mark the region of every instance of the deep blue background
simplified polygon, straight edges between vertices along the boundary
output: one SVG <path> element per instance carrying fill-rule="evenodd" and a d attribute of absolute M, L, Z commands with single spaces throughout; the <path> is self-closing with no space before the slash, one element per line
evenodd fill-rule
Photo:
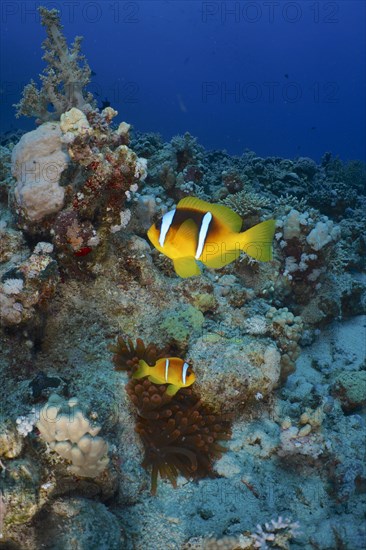
<path fill-rule="evenodd" d="M 159 132 L 167 139 L 189 130 L 207 148 L 224 149 L 233 154 L 241 154 L 247 147 L 262 156 L 275 155 L 290 157 L 305 155 L 318 160 L 326 150 L 345 159 L 365 159 L 365 39 L 366 3 L 362 0 L 349 0 L 337 2 L 299 0 L 292 3 L 280 0 L 229 2 L 173 1 L 153 0 L 124 2 L 109 0 L 100 2 L 88 1 L 43 2 L 3 0 L 1 7 L 1 125 L 2 131 L 17 127 L 32 129 L 35 122 L 24 118 L 15 120 L 12 104 L 18 101 L 24 84 L 36 77 L 43 68 L 41 44 L 46 34 L 34 9 L 39 5 L 61 9 L 65 34 L 70 41 L 78 34 L 84 35 L 83 50 L 95 74 L 91 90 L 98 92 L 100 103 L 106 96 L 119 112 L 119 119 L 131 123 L 137 130 Z"/>

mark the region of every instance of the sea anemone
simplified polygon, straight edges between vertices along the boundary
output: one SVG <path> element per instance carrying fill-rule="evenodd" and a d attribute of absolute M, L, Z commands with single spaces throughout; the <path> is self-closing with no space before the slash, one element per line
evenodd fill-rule
<path fill-rule="evenodd" d="M 142 466 L 151 472 L 151 492 L 156 495 L 158 476 L 169 480 L 175 488 L 178 474 L 183 475 L 187 479 L 214 476 L 213 462 L 227 450 L 220 442 L 231 438 L 231 423 L 228 415 L 220 415 L 202 401 L 192 388 L 181 388 L 173 397 L 166 393 L 167 385 L 153 383 L 147 377 L 143 379 L 130 379 L 126 386 L 126 391 L 137 410 L 135 430 L 140 436 L 144 446 L 145 453 Z M 141 339 L 137 339 L 135 347 L 131 339 L 125 340 L 119 336 L 116 345 L 111 348 L 114 353 L 113 359 L 116 370 L 126 371 L 131 378 L 141 358 L 153 367 L 158 358 L 169 356 L 169 349 L 159 350 L 152 342 L 146 347 Z"/>
<path fill-rule="evenodd" d="M 110 346 L 110 351 L 114 352 L 113 359 L 116 371 L 125 371 L 131 376 L 137 367 L 140 360 L 144 360 L 148 365 L 153 366 L 159 358 L 164 357 L 164 353 L 167 349 L 160 350 L 155 344 L 151 343 L 146 346 L 141 338 L 136 338 L 136 344 L 135 346 L 130 338 L 125 339 L 119 336 L 115 345 Z"/>
<path fill-rule="evenodd" d="M 213 461 L 221 456 L 227 450 L 219 442 L 230 439 L 231 433 L 229 419 L 214 412 L 197 397 L 190 388 L 181 389 L 173 398 L 167 395 L 165 385 L 158 385 L 146 380 L 131 380 L 127 385 L 126 390 L 131 400 L 137 408 L 136 432 L 141 436 L 145 451 L 145 455 L 142 464 L 145 469 L 151 470 L 151 493 L 156 494 L 158 474 L 162 479 L 168 479 L 175 488 L 178 474 L 183 475 L 187 479 L 214 476 Z"/>

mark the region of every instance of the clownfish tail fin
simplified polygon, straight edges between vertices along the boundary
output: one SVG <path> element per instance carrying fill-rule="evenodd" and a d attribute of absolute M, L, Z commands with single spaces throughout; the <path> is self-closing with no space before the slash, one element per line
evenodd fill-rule
<path fill-rule="evenodd" d="M 140 360 L 139 362 L 139 366 L 133 375 L 133 378 L 138 378 L 136 379 L 142 378 L 148 375 L 150 367 L 149 366 L 144 360 Z"/>
<path fill-rule="evenodd" d="M 240 234 L 240 248 L 249 256 L 259 261 L 266 262 L 272 260 L 272 245 L 275 231 L 276 221 L 272 219 L 260 223 Z"/>

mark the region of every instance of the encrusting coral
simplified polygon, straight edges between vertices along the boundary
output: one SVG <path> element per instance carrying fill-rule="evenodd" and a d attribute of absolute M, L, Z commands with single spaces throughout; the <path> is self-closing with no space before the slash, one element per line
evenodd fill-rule
<path fill-rule="evenodd" d="M 17 181 L 14 189 L 15 209 L 18 217 L 23 217 L 29 221 L 38 223 L 46 217 L 58 212 L 64 206 L 65 188 L 60 183 L 61 174 L 68 165 L 69 157 L 61 141 L 62 133 L 58 124 L 49 122 L 40 126 L 36 129 L 23 135 L 13 149 L 11 158 L 12 164 L 12 174 Z"/>
<path fill-rule="evenodd" d="M 191 388 L 182 388 L 173 396 L 166 394 L 167 386 L 155 384 L 147 379 L 131 379 L 126 386 L 126 390 L 132 402 L 138 410 L 135 429 L 140 436 L 144 446 L 145 454 L 142 466 L 151 471 L 151 493 L 156 494 L 158 476 L 169 480 L 175 488 L 177 476 L 182 475 L 188 479 L 214 476 L 213 461 L 218 458 L 227 450 L 220 442 L 230 439 L 231 433 L 229 417 L 216 413 L 197 396 Z M 125 342 L 119 337 L 117 346 L 112 349 L 115 353 L 113 359 L 117 370 L 124 370 L 131 376 L 140 358 L 145 357 L 146 361 L 151 363 L 161 352 L 152 343 L 146 347 L 139 338 L 135 348 L 131 341 Z"/>

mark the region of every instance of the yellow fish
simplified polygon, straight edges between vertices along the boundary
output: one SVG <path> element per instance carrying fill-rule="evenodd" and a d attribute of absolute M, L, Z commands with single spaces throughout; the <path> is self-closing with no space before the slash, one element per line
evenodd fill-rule
<path fill-rule="evenodd" d="M 175 270 L 178 275 L 183 278 L 200 275 L 201 271 L 196 261 L 200 261 L 209 268 L 221 268 L 237 259 L 242 251 L 256 260 L 267 261 L 272 260 L 272 243 L 275 230 L 275 220 L 266 220 L 241 233 L 242 221 L 240 216 L 226 206 L 218 204 L 212 204 L 193 197 L 186 197 L 179 202 L 176 208 L 166 213 L 159 222 L 151 226 L 147 234 L 152 244 L 162 253 L 173 260 Z"/>
<path fill-rule="evenodd" d="M 147 376 L 150 381 L 156 384 L 169 384 L 166 393 L 171 396 L 175 395 L 180 388 L 189 386 L 195 382 L 195 375 L 188 363 L 181 359 L 176 357 L 159 359 L 154 366 L 150 366 L 143 360 L 139 360 L 139 367 L 132 377 L 139 379 Z"/>

